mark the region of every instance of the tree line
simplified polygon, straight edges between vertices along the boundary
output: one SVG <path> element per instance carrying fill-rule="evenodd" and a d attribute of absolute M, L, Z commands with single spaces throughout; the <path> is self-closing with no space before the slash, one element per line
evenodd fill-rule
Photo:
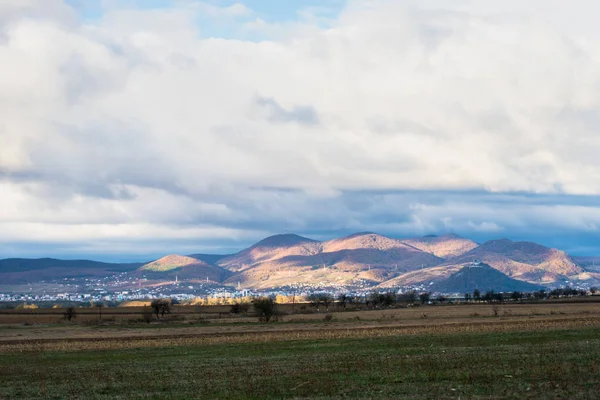
<path fill-rule="evenodd" d="M 483 293 L 477 289 L 470 293 L 465 293 L 464 297 L 466 302 L 501 302 L 509 300 L 515 301 L 528 300 L 541 300 L 553 298 L 576 297 L 580 297 L 587 296 L 590 292 L 593 296 L 599 290 L 595 287 L 590 288 L 589 293 L 587 290 L 568 287 L 558 288 L 550 290 L 541 289 L 537 291 L 531 292 L 514 291 L 506 293 L 502 292 L 495 292 L 494 290 L 490 290 Z"/>
<path fill-rule="evenodd" d="M 324 292 L 310 294 L 306 299 L 308 305 L 318 311 L 330 311 L 330 308 L 345 310 L 348 305 L 353 305 L 355 310 L 364 307 L 368 309 L 380 309 L 394 307 L 400 304 L 408 305 L 421 304 L 442 304 L 450 301 L 445 295 L 439 295 L 434 298 L 430 292 L 418 292 L 413 289 L 405 292 L 399 293 L 392 291 L 383 292 L 375 291 L 361 295 L 354 295 L 342 293 L 334 297 L 331 293 Z M 542 289 L 534 292 L 527 292 L 515 291 L 506 293 L 490 290 L 483 292 L 478 289 L 464 294 L 465 303 L 480 302 L 494 303 L 496 302 L 530 300 L 540 300 L 552 298 L 587 296 L 588 291 L 569 287 L 546 290 Z M 280 315 L 278 308 L 282 296 L 274 297 L 265 296 L 254 298 L 250 301 L 243 300 L 231 303 L 230 314 L 249 314 L 251 306 L 261 322 L 269 322 Z M 150 307 L 145 306 L 142 312 L 142 320 L 149 323 L 155 318 L 160 321 L 166 314 L 170 314 L 176 301 L 168 298 L 151 300 Z M 75 307 L 69 306 L 63 314 L 64 319 L 71 321 L 78 315 Z M 105 304 L 99 303 L 94 305 L 99 310 L 99 319 L 103 318 L 101 312 Z M 597 287 L 592 287 L 589 291 L 592 295 L 598 292 Z"/>

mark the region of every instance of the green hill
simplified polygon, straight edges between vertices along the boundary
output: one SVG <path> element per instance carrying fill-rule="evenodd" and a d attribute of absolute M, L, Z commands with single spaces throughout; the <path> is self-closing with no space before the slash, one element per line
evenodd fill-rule
<path fill-rule="evenodd" d="M 483 292 L 491 290 L 498 292 L 507 292 L 518 291 L 529 292 L 538 290 L 544 287 L 511 278 L 499 271 L 486 264 L 481 263 L 479 264 L 469 265 L 462 268 L 444 280 L 438 282 L 431 286 L 431 291 L 445 293 L 469 293 L 477 289 Z"/>

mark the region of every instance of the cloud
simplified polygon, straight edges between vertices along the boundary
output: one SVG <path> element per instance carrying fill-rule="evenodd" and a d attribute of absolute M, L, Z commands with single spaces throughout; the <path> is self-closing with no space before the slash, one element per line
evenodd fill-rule
<path fill-rule="evenodd" d="M 285 221 L 299 231 L 322 237 L 352 230 L 367 230 L 399 235 L 453 230 L 478 237 L 500 232 L 509 236 L 543 237 L 549 229 L 566 229 L 589 238 L 598 233 L 598 207 L 589 201 L 600 194 L 600 136 L 599 29 L 588 17 L 599 6 L 582 0 L 568 7 L 561 2 L 505 2 L 501 5 L 467 1 L 349 1 L 337 16 L 327 15 L 327 24 L 302 12 L 296 21 L 255 22 L 256 13 L 246 4 L 182 1 L 159 7 L 121 6 L 105 3 L 101 14 L 92 20 L 82 17 L 76 9 L 59 0 L 3 1 L 0 10 L 0 177 L 4 211 L 0 211 L 0 227 L 15 232 L 14 239 L 0 238 L 3 243 L 25 242 L 35 226 L 35 243 L 52 242 L 53 230 L 64 240 L 82 243 L 147 227 L 149 235 L 132 235 L 141 245 L 162 231 L 175 242 L 178 226 L 231 232 L 242 241 L 282 230 Z M 203 243 L 208 236 L 187 228 L 188 234 Z M 568 17 L 577 10 L 581 21 Z M 219 37 L 219 26 L 228 31 Z"/>
<path fill-rule="evenodd" d="M 244 17 L 251 16 L 253 13 L 251 9 L 240 3 L 236 3 L 229 6 L 224 7 L 220 7 L 205 3 L 197 3 L 197 8 L 198 6 L 202 13 L 212 17 Z"/>
<path fill-rule="evenodd" d="M 316 125 L 319 121 L 316 111 L 310 106 L 295 106 L 290 110 L 284 109 L 278 102 L 271 98 L 265 98 L 260 96 L 256 98 L 256 104 L 267 112 L 267 119 L 271 122 L 295 122 L 307 125 Z"/>

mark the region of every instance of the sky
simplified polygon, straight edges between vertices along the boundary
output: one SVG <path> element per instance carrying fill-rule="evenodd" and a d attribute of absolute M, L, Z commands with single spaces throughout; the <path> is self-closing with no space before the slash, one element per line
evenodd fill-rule
<path fill-rule="evenodd" d="M 398 238 L 454 232 L 480 242 L 498 238 L 532 241 L 580 255 L 600 255 L 600 49 L 599 2 L 588 0 L 483 1 L 479 0 L 239 0 L 0 0 L 0 257 L 46 257 L 145 260 L 167 254 L 232 253 L 272 234 L 291 232 L 322 240 L 362 231 L 371 231 Z"/>

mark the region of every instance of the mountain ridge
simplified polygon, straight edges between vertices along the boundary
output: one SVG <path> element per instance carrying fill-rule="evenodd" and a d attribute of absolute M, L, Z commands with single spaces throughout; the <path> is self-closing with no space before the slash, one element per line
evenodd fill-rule
<path fill-rule="evenodd" d="M 488 241 L 452 260 L 452 262 L 465 263 L 478 260 L 488 264 L 512 278 L 540 283 L 551 282 L 582 273 L 583 269 L 579 266 L 563 251 L 547 247 L 531 242 L 516 242 L 506 238 Z"/>
<path fill-rule="evenodd" d="M 480 244 L 455 234 L 435 235 L 404 239 L 398 239 L 371 232 L 360 232 L 343 237 L 320 241 L 294 234 L 282 234 L 266 237 L 249 247 L 231 255 L 193 254 L 188 256 L 170 255 L 148 263 L 105 263 L 87 260 L 29 259 L 0 259 L 0 282 L 28 282 L 34 279 L 91 276 L 137 270 L 159 279 L 177 276 L 183 279 L 192 279 L 196 275 L 204 280 L 208 275 L 211 280 L 225 284 L 241 284 L 247 288 L 266 289 L 296 284 L 319 285 L 354 285 L 359 284 L 383 287 L 391 287 L 434 283 L 446 279 L 466 264 L 478 259 L 511 278 L 538 284 L 556 284 L 566 280 L 597 279 L 598 274 L 584 268 L 565 252 L 530 242 L 515 242 L 507 238 L 491 240 Z"/>
<path fill-rule="evenodd" d="M 81 278 L 88 277 L 92 278 L 101 277 L 117 273 L 134 271 L 145 263 L 110 263 L 83 259 L 75 260 L 64 260 L 46 257 L 42 258 L 29 259 L 25 258 L 9 258 L 0 260 L 0 283 L 5 284 L 17 284 L 26 283 L 34 281 L 41 281 L 67 277 L 74 277 Z"/>

